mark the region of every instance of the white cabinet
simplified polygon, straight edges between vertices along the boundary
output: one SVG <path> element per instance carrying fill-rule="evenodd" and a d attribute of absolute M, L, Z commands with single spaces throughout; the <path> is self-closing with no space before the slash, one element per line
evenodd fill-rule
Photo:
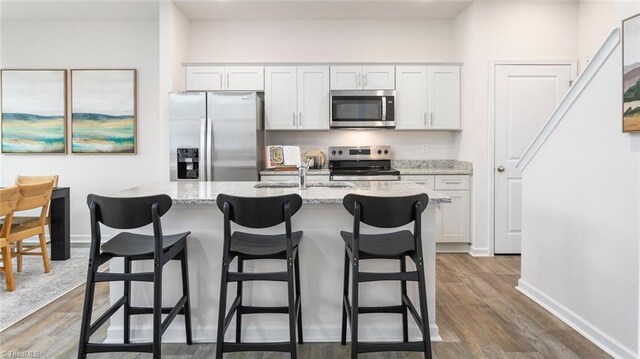
<path fill-rule="evenodd" d="M 458 129 L 461 127 L 460 118 L 460 100 L 461 96 L 460 79 L 460 66 L 453 66 L 436 65 L 428 67 L 428 82 L 429 86 L 428 95 L 428 105 L 430 113 L 430 129 Z"/>
<path fill-rule="evenodd" d="M 297 175 L 283 175 L 276 174 L 272 175 L 260 175 L 260 182 L 298 182 L 299 179 Z M 328 174 L 307 174 L 307 182 L 327 182 L 330 180 Z"/>
<path fill-rule="evenodd" d="M 403 65 L 396 67 L 396 129 L 401 130 L 460 130 L 460 67 L 456 65 Z"/>
<path fill-rule="evenodd" d="M 265 68 L 265 129 L 270 130 L 329 130 L 329 66 L 271 66 Z"/>
<path fill-rule="evenodd" d="M 184 83 L 185 91 L 204 91 L 227 90 L 264 91 L 264 68 L 261 66 L 210 66 L 191 65 L 193 66 L 185 66 Z"/>
<path fill-rule="evenodd" d="M 395 89 L 395 66 L 391 65 L 337 65 L 331 67 L 331 90 L 365 90 L 369 89 L 374 90 L 382 90 Z"/>
<path fill-rule="evenodd" d="M 441 204 L 436 211 L 436 243 L 470 243 L 470 203 L 469 176 L 465 175 L 401 175 L 402 181 L 412 181 L 424 185 L 427 190 L 434 190 L 442 193 L 450 197 L 452 202 Z"/>

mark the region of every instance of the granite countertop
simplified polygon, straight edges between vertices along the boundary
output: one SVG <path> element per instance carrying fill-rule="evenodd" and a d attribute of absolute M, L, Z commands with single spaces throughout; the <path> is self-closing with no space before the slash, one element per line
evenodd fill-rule
<path fill-rule="evenodd" d="M 345 188 L 321 187 L 310 187 L 304 190 L 299 190 L 295 188 L 254 188 L 259 182 L 171 182 L 143 185 L 118 192 L 111 195 L 118 197 L 143 196 L 158 194 L 167 194 L 172 198 L 175 204 L 213 204 L 220 193 L 246 197 L 267 197 L 293 193 L 300 194 L 305 204 L 340 204 L 346 194 L 353 193 L 376 196 L 406 196 L 421 193 L 427 193 L 430 199 L 429 203 L 451 203 L 451 198 L 443 194 L 434 191 L 426 190 L 424 186 L 412 182 L 390 181 L 366 181 L 364 182 L 344 182 L 351 187 Z M 313 186 L 315 182 L 309 182 L 309 186 Z M 334 185 L 339 182 L 329 182 Z"/>
<path fill-rule="evenodd" d="M 392 160 L 391 166 L 395 169 L 399 170 L 401 175 L 473 175 L 473 167 L 471 162 L 452 160 Z M 293 175 L 297 175 L 298 171 L 285 171 L 263 170 L 260 175 L 278 176 Z M 329 168 L 311 169 L 306 173 L 309 175 L 329 175 Z"/>

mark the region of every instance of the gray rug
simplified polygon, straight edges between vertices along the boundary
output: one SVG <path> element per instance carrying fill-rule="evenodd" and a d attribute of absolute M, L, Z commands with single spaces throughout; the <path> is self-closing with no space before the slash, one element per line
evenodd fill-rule
<path fill-rule="evenodd" d="M 72 248 L 70 260 L 64 261 L 50 261 L 51 269 L 49 274 L 44 273 L 41 256 L 24 256 L 23 272 L 16 272 L 16 257 L 13 260 L 14 277 L 17 289 L 13 292 L 7 292 L 4 273 L 0 273 L 0 301 L 2 308 L 0 312 L 0 332 L 70 291 L 85 283 L 88 258 L 88 247 L 86 248 Z"/>

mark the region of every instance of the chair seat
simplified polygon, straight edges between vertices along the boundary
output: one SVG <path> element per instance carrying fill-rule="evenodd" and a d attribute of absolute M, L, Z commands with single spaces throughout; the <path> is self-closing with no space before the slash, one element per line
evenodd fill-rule
<path fill-rule="evenodd" d="M 151 235 L 145 235 L 126 232 L 122 232 L 112 238 L 101 246 L 102 251 L 117 256 L 126 256 L 124 257 L 154 254 L 155 238 Z M 163 249 L 166 250 L 181 240 L 186 238 L 190 233 L 190 232 L 181 233 L 172 235 L 164 235 L 163 240 Z"/>
<path fill-rule="evenodd" d="M 396 232 L 380 234 L 360 234 L 359 247 L 359 251 L 377 257 L 395 257 L 403 255 L 407 255 L 415 251 L 415 244 L 414 237 L 411 231 L 406 230 Z M 351 232 L 341 231 L 340 233 L 347 246 L 352 249 L 352 238 L 353 234 Z"/>
<path fill-rule="evenodd" d="M 287 243 L 285 234 L 269 235 L 263 235 L 236 231 L 231 235 L 230 248 L 231 252 L 248 255 L 261 256 L 280 254 L 281 253 L 286 252 Z M 300 244 L 303 233 L 302 231 L 292 232 L 292 244 L 295 249 Z"/>

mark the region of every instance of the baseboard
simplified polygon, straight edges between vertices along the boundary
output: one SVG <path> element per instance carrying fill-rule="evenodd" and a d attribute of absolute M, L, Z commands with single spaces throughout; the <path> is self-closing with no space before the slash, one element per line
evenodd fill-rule
<path fill-rule="evenodd" d="M 490 252 L 488 247 L 479 248 L 477 247 L 473 247 L 471 244 L 469 248 L 468 254 L 474 257 L 482 257 L 493 256 Z"/>
<path fill-rule="evenodd" d="M 516 289 L 550 312 L 604 351 L 615 358 L 633 359 L 637 358 L 637 354 L 632 350 L 608 335 L 588 321 L 582 317 L 536 288 L 532 286 L 520 278 Z"/>
<path fill-rule="evenodd" d="M 436 253 L 468 253 L 470 249 L 470 245 L 467 243 L 436 243 Z"/>
<path fill-rule="evenodd" d="M 263 328 L 246 328 L 243 333 L 243 342 L 255 342 L 286 341 L 289 336 L 288 329 L 281 327 Z M 304 327 L 304 342 L 340 342 L 340 327 L 336 325 L 335 327 L 319 326 Z M 382 341 L 394 341 L 393 337 L 397 337 L 401 331 L 401 326 L 394 326 L 382 327 L 378 326 L 372 329 L 360 328 L 360 337 L 367 340 Z M 217 327 L 211 325 L 193 329 L 193 341 L 197 343 L 215 343 Z M 163 343 L 185 343 L 185 336 L 183 323 L 175 323 L 167 329 L 162 338 Z M 151 342 L 152 327 L 149 325 L 131 326 L 131 337 L 133 342 Z M 108 328 L 105 343 L 121 343 L 123 336 L 123 327 L 119 325 L 113 325 Z M 439 334 L 439 327 L 435 324 L 430 324 L 431 342 L 443 341 Z M 410 340 L 415 341 L 422 340 L 417 329 L 411 331 L 410 327 Z M 230 341 L 234 339 L 235 330 L 228 329 L 226 340 Z"/>

